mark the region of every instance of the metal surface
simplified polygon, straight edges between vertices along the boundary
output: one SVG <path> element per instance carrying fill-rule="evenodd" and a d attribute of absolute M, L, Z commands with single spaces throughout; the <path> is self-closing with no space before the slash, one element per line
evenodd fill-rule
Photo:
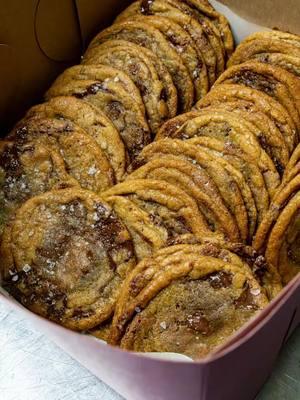
<path fill-rule="evenodd" d="M 0 400 L 123 400 L 120 396 L 115 393 L 106 385 L 100 381 L 43 335 L 32 329 L 29 322 L 25 320 L 18 314 L 0 304 Z M 300 399 L 300 328 L 298 328 L 285 347 L 270 379 L 258 396 L 257 400 L 295 400 Z"/>

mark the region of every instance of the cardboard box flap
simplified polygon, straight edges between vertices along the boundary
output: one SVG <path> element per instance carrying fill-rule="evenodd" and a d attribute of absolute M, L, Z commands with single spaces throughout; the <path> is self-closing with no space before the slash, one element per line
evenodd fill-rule
<path fill-rule="evenodd" d="M 119 0 L 75 0 L 79 23 L 80 23 L 81 33 L 86 48 L 93 36 L 112 23 L 115 17 L 119 13 L 129 5 L 133 1 L 129 0 L 124 0 L 120 2 Z"/>
<path fill-rule="evenodd" d="M 17 0 L 1 1 L 0 14 L 0 42 L 1 46 L 0 55 L 0 115 L 1 137 L 5 134 L 16 121 L 22 117 L 26 110 L 35 103 L 41 101 L 43 94 L 50 84 L 63 69 L 79 61 L 81 52 L 81 37 L 76 10 L 73 0 L 28 0 L 24 3 Z"/>
<path fill-rule="evenodd" d="M 53 61 L 64 62 L 71 62 L 76 63 L 81 53 L 82 44 L 80 28 L 77 18 L 76 5 L 72 0 L 40 0 L 36 6 L 34 19 L 35 37 L 38 45 L 43 53 Z"/>
<path fill-rule="evenodd" d="M 230 9 L 249 21 L 272 29 L 274 28 L 295 33 L 300 34 L 300 5 L 299 0 L 252 0 L 248 1 L 234 0 L 218 0 L 222 3 L 229 7 Z"/>

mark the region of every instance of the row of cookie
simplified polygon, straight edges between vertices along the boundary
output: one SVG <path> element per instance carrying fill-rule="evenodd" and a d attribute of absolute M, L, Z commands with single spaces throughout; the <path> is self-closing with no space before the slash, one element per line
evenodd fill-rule
<path fill-rule="evenodd" d="M 5 229 L 0 250 L 2 283 L 5 289 L 30 310 L 66 327 L 81 331 L 90 331 L 95 335 L 127 349 L 138 351 L 168 351 L 182 353 L 196 359 L 203 357 L 220 345 L 258 311 L 268 304 L 266 293 L 259 282 L 264 282 L 268 285 L 270 272 L 263 258 L 249 247 L 227 243 L 201 243 L 191 232 L 198 234 L 201 221 L 192 199 L 174 185 L 158 181 L 143 179 L 120 184 L 116 191 L 105 194 L 106 201 L 91 192 L 76 188 L 54 190 L 32 198 L 23 204 L 17 212 L 14 221 Z M 174 245 L 160 249 L 169 242 Z"/>
<path fill-rule="evenodd" d="M 152 140 L 151 133 L 155 133 L 161 124 L 167 119 L 176 116 L 178 99 L 183 102 L 181 110 L 187 110 L 195 100 L 203 96 L 208 91 L 206 64 L 202 62 L 201 49 L 205 49 L 205 54 L 211 54 L 212 65 L 217 65 L 217 49 L 223 48 L 230 54 L 233 47 L 232 36 L 226 19 L 215 11 L 208 3 L 199 0 L 186 2 L 165 1 L 135 3 L 119 17 L 117 23 L 99 34 L 91 44 L 82 61 L 82 65 L 70 68 L 59 77 L 46 95 L 47 102 L 32 108 L 1 145 L 0 167 L 1 181 L 1 225 L 22 202 L 47 190 L 79 184 L 83 188 L 98 192 L 105 190 L 121 180 L 130 164 L 144 147 Z M 136 12 L 148 15 L 143 17 L 129 17 Z M 213 83 L 216 76 L 211 73 Z M 213 43 L 222 41 L 218 46 Z M 195 88 L 197 95 L 192 94 Z"/>
<path fill-rule="evenodd" d="M 188 110 L 196 100 L 203 96 L 223 71 L 227 60 L 234 48 L 234 42 L 228 22 L 224 16 L 220 14 L 205 0 L 187 0 L 183 1 L 173 0 L 140 0 L 134 2 L 118 16 L 114 24 L 108 29 L 97 35 L 90 45 L 84 59 L 89 63 L 101 63 L 103 52 L 115 44 L 110 40 L 124 40 L 136 44 L 153 52 L 163 63 L 170 73 L 178 93 L 178 111 L 182 112 Z M 130 62 L 129 68 L 122 58 L 126 72 L 132 73 L 134 68 Z M 109 61 L 115 63 L 113 56 Z"/>
<path fill-rule="evenodd" d="M 95 104 L 110 117 L 121 134 L 132 160 L 136 154 L 149 140 L 149 133 L 154 134 L 165 120 L 173 117 L 179 112 L 188 111 L 194 103 L 205 95 L 218 76 L 223 72 L 226 60 L 233 50 L 233 40 L 230 28 L 225 17 L 215 11 L 206 1 L 196 0 L 183 2 L 176 0 L 136 1 L 120 15 L 112 26 L 99 33 L 92 41 L 84 55 L 80 66 L 71 68 L 63 73 L 49 91 L 47 97 L 62 95 L 73 95 Z"/>

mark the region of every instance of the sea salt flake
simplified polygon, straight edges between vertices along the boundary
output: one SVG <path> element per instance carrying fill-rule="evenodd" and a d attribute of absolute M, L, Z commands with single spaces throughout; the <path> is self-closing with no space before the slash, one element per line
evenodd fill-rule
<path fill-rule="evenodd" d="M 140 313 L 141 312 L 141 308 L 140 307 L 136 307 L 135 309 L 136 313 Z"/>
<path fill-rule="evenodd" d="M 27 273 L 31 270 L 31 266 L 29 264 L 25 264 L 23 267 L 23 271 L 26 273 Z"/>
<path fill-rule="evenodd" d="M 251 289 L 250 292 L 252 295 L 257 296 L 261 293 L 260 289 L 258 288 L 256 289 Z"/>
<path fill-rule="evenodd" d="M 97 169 L 94 164 L 93 166 L 89 168 L 88 173 L 88 175 L 92 176 L 96 174 L 97 173 Z"/>
<path fill-rule="evenodd" d="M 97 222 L 98 221 L 100 220 L 99 216 L 96 211 L 93 216 L 93 220 Z"/>
<path fill-rule="evenodd" d="M 164 321 L 160 323 L 160 327 L 165 330 L 166 328 L 167 330 L 167 325 L 165 321 Z"/>
<path fill-rule="evenodd" d="M 19 277 L 18 274 L 14 274 L 16 275 L 12 276 L 12 281 L 14 281 L 14 282 L 18 281 Z"/>
<path fill-rule="evenodd" d="M 47 265 L 47 267 L 50 271 L 51 270 L 56 266 L 56 263 L 55 262 L 50 260 L 51 259 L 47 259 L 46 261 Z"/>

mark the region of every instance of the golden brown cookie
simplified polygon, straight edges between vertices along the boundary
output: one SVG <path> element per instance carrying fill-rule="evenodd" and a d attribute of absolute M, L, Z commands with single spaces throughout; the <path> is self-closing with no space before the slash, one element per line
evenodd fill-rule
<path fill-rule="evenodd" d="M 265 249 L 269 234 L 280 215 L 283 211 L 286 205 L 298 192 L 300 188 L 300 176 L 297 175 L 289 181 L 283 182 L 279 188 L 271 203 L 267 213 L 259 226 L 254 238 L 253 239 L 253 247 L 262 253 Z"/>
<path fill-rule="evenodd" d="M 158 180 L 142 179 L 135 179 L 120 183 L 104 193 L 103 197 L 109 201 L 111 196 L 124 196 L 133 202 L 139 207 L 146 212 L 155 223 L 165 229 L 168 239 L 187 233 L 192 233 L 197 236 L 202 237 L 211 237 L 212 233 L 207 226 L 204 216 L 200 213 L 196 203 L 188 194 L 176 186 Z"/>
<path fill-rule="evenodd" d="M 276 99 L 284 106 L 293 120 L 298 131 L 300 130 L 300 83 L 296 77 L 285 70 L 278 67 L 255 61 L 249 61 L 227 69 L 217 81 L 215 85 L 222 83 L 236 83 L 259 90 Z"/>
<path fill-rule="evenodd" d="M 120 71 L 110 67 L 89 65 L 87 66 L 76 66 L 69 69 L 59 76 L 47 93 L 46 96 L 47 100 L 54 97 L 61 96 L 72 96 L 85 101 L 91 103 L 102 111 L 112 121 L 119 132 L 125 144 L 131 160 L 132 160 L 151 139 L 150 132 L 144 113 L 142 109 L 144 106 L 138 90 L 132 82 L 137 92 L 134 96 L 126 89 L 122 82 L 125 74 Z M 126 82 L 129 82 L 130 78 L 127 75 Z"/>
<path fill-rule="evenodd" d="M 193 38 L 195 43 L 198 47 L 198 53 L 203 55 L 201 58 L 207 66 L 211 86 L 217 76 L 224 71 L 225 65 L 224 57 L 225 53 L 220 33 L 214 24 L 205 14 L 201 13 L 197 9 L 189 7 L 186 2 L 174 0 L 156 0 L 152 1 L 138 1 L 129 6 L 117 19 L 117 21 L 135 17 L 140 14 L 148 16 L 155 15 L 162 16 L 174 21 L 182 26 L 189 34 Z"/>
<path fill-rule="evenodd" d="M 291 156 L 289 161 L 285 169 L 283 177 L 281 186 L 284 186 L 300 173 L 300 145 L 298 145 L 295 149 Z"/>
<path fill-rule="evenodd" d="M 299 224 L 300 192 L 298 191 L 287 203 L 280 214 L 271 230 L 268 240 L 266 250 L 266 260 L 276 268 L 277 268 L 282 278 L 283 283 L 286 284 L 295 276 L 300 272 L 299 238 Z"/>
<path fill-rule="evenodd" d="M 252 162 L 256 163 L 263 173 L 270 196 L 272 196 L 280 183 L 280 178 L 273 162 L 257 140 L 256 136 L 259 135 L 259 131 L 255 131 L 255 127 L 246 121 L 238 118 L 234 113 L 218 110 L 214 111 L 202 110 L 197 117 L 188 120 L 175 132 L 176 138 L 185 140 L 190 138 L 203 136 L 216 138 L 223 141 L 228 146 L 238 147 L 246 154 Z"/>
<path fill-rule="evenodd" d="M 229 239 L 233 241 L 243 241 L 247 239 L 248 235 L 248 218 L 246 208 L 239 188 L 231 174 L 223 168 L 219 162 L 218 157 L 214 157 L 198 147 L 192 144 L 179 140 L 165 139 L 153 143 L 146 147 L 137 160 L 139 163 L 143 164 L 152 159 L 160 158 L 165 155 L 171 155 L 180 157 L 205 170 L 211 178 L 217 187 L 227 207 L 231 214 L 233 224 L 230 226 L 239 228 L 232 229 Z"/>
<path fill-rule="evenodd" d="M 69 121 L 79 126 L 92 136 L 105 154 L 114 171 L 116 181 L 120 181 L 125 173 L 128 160 L 128 155 L 121 137 L 119 133 L 109 118 L 93 105 L 70 96 L 52 98 L 47 102 L 33 107 L 27 112 L 26 117 L 35 117 L 39 118 L 43 117 L 50 118 L 54 118 Z"/>
<path fill-rule="evenodd" d="M 171 119 L 170 119 L 163 124 L 157 133 L 155 140 L 160 140 L 166 138 L 176 138 L 176 134 L 179 129 L 188 121 L 198 116 L 199 116 L 199 110 L 195 109 L 186 113 L 180 114 L 175 117 Z"/>
<path fill-rule="evenodd" d="M 194 71 L 202 64 L 204 72 L 206 69 L 203 62 L 202 56 L 197 49 L 196 45 L 191 36 L 177 23 L 171 19 L 160 16 L 136 16 L 131 18 L 131 20 L 144 22 L 150 24 L 160 31 L 181 58 L 189 73 L 194 85 L 194 97 L 196 101 L 202 98 L 207 93 L 208 89 L 206 85 L 203 85 L 203 77 Z"/>
<path fill-rule="evenodd" d="M 107 202 L 108 202 L 125 225 L 130 233 L 132 238 L 135 255 L 137 260 L 140 261 L 146 257 L 151 256 L 153 252 L 165 246 L 168 240 L 168 232 L 162 225 L 157 223 L 148 212 L 145 211 L 134 202 L 124 196 L 114 196 L 106 197 Z"/>
<path fill-rule="evenodd" d="M 191 108 L 194 99 L 193 84 L 188 71 L 183 63 L 181 58 L 166 39 L 162 33 L 152 25 L 148 23 L 130 20 L 131 21 L 125 21 L 114 25 L 99 33 L 91 42 L 89 48 L 96 46 L 109 40 L 125 40 L 134 43 L 151 50 L 160 58 L 170 73 L 178 92 L 178 101 L 179 111 L 182 112 Z"/>
<path fill-rule="evenodd" d="M 159 251 L 159 257 L 155 253 L 153 256 L 157 261 L 161 261 L 164 257 L 175 254 L 180 255 L 185 255 L 196 254 L 196 256 L 206 256 L 213 257 L 234 265 L 253 274 L 255 278 L 262 287 L 264 292 L 271 301 L 279 292 L 282 288 L 280 277 L 277 270 L 273 266 L 268 264 L 264 256 L 251 247 L 240 243 L 224 242 L 218 242 L 200 241 L 190 235 L 189 237 L 185 236 L 178 238 L 177 245 L 170 246 Z"/>
<path fill-rule="evenodd" d="M 176 114 L 177 106 L 177 96 L 175 91 L 175 105 L 174 109 L 170 111 L 166 100 L 165 87 L 160 79 L 155 67 L 153 60 L 154 55 L 151 51 L 151 58 L 142 51 L 140 47 L 129 42 L 116 40 L 114 41 L 108 41 L 101 45 L 95 47 L 86 52 L 83 59 L 83 64 L 102 64 L 112 66 L 115 68 L 120 69 L 127 73 L 139 89 L 145 105 L 148 122 L 152 132 L 155 133 L 161 124 L 172 115 Z"/>
<path fill-rule="evenodd" d="M 260 59 L 260 55 L 264 54 L 265 57 L 272 56 L 272 54 L 276 54 L 289 55 L 300 57 L 300 39 L 298 45 L 295 41 L 291 40 L 285 40 L 280 38 L 280 35 L 276 35 L 274 31 L 272 31 L 262 34 L 262 32 L 253 34 L 249 36 L 243 41 L 239 45 L 230 59 L 228 63 L 228 67 L 235 65 L 237 65 L 254 58 L 256 59 Z M 263 62 L 268 62 L 266 57 Z M 291 35 L 291 39 L 295 37 L 295 35 Z"/>
<path fill-rule="evenodd" d="M 267 305 L 268 301 L 257 282 L 246 269 L 210 256 L 199 256 L 194 245 L 194 252 L 187 254 L 174 253 L 168 256 L 162 256 L 159 260 L 154 258 L 147 259 L 138 265 L 125 282 L 116 309 L 109 341 L 113 344 L 120 344 L 122 348 L 138 351 L 176 352 L 187 355 L 195 359 L 203 358 L 212 351 L 260 309 Z"/>
<path fill-rule="evenodd" d="M 225 16 L 216 11 L 208 1 L 202 0 L 182 0 L 199 15 L 201 16 L 199 17 L 206 16 L 205 22 L 208 19 L 212 21 L 212 22 L 216 27 L 220 33 L 221 40 L 223 41 L 223 44 L 226 51 L 227 58 L 229 58 L 234 50 L 234 40 L 230 26 L 228 21 Z"/>
<path fill-rule="evenodd" d="M 226 102 L 239 101 L 247 102 L 251 111 L 255 106 L 254 110 L 258 109 L 269 117 L 280 131 L 288 147 L 290 152 L 292 152 L 297 142 L 297 132 L 296 127 L 291 117 L 282 105 L 276 100 L 262 92 L 239 84 L 222 84 L 217 86 L 203 99 L 197 103 L 196 108 L 201 108 L 213 105 L 222 104 Z"/>
<path fill-rule="evenodd" d="M 295 46 L 299 47 L 300 45 L 300 39 L 299 35 L 294 34 L 287 32 L 282 31 L 275 29 L 274 30 L 268 31 L 262 31 L 256 32 L 250 35 L 246 38 L 245 37 L 244 42 L 246 42 L 263 38 L 271 38 L 274 40 L 280 40 L 284 42 L 293 44 Z"/>
<path fill-rule="evenodd" d="M 27 200 L 34 196 L 41 194 L 53 188 L 76 186 L 77 182 L 67 173 L 62 157 L 57 149 L 40 143 L 28 143 L 16 140 L 15 142 L 3 141 L 0 142 L 0 231 L 1 234 L 5 226 L 13 216 L 14 212 Z"/>
<path fill-rule="evenodd" d="M 236 227 L 216 185 L 204 169 L 200 168 L 188 161 L 177 156 L 167 155 L 152 160 L 128 175 L 127 180 L 136 179 L 152 179 L 161 180 L 174 185 L 180 188 L 190 195 L 197 203 L 199 210 L 205 217 L 209 227 L 214 233 L 222 233 L 226 238 L 231 236 L 233 230 L 234 232 Z"/>
<path fill-rule="evenodd" d="M 117 17 L 117 22 L 125 21 L 129 18 L 134 18 L 137 14 L 150 15 L 158 15 L 166 17 L 180 25 L 184 29 L 187 31 L 194 41 L 198 49 L 199 54 L 202 54 L 203 60 L 206 66 L 208 75 L 209 87 L 213 84 L 217 76 L 217 55 L 204 29 L 198 21 L 193 17 L 190 9 L 184 5 L 184 3 L 174 0 L 156 0 L 149 2 L 150 1 L 144 2 L 138 1 L 133 3 L 122 13 Z M 200 76 L 203 68 L 203 64 L 201 61 L 195 70 L 195 74 Z M 217 37 L 214 37 L 213 32 L 209 32 L 216 42 Z"/>
<path fill-rule="evenodd" d="M 82 129 L 78 126 L 69 121 L 49 118 L 38 118 L 32 117 L 21 121 L 13 130 L 8 137 L 18 143 L 29 146 L 37 144 L 41 144 L 47 147 L 54 148 L 60 155 L 64 162 L 68 174 L 78 182 L 82 188 L 88 189 L 96 192 L 100 192 L 112 186 L 115 182 L 113 171 L 105 155 L 94 139 Z M 81 151 L 84 147 L 85 151 Z"/>
<path fill-rule="evenodd" d="M 286 70 L 294 75 L 298 78 L 300 78 L 300 55 L 298 56 L 288 54 L 278 53 L 261 53 L 253 56 L 252 59 L 257 61 L 262 62 L 280 67 Z"/>
<path fill-rule="evenodd" d="M 5 288 L 25 306 L 36 313 L 74 330 L 85 330 L 94 328 L 109 318 L 113 313 L 115 302 L 124 278 L 135 264 L 133 245 L 129 232 L 110 207 L 99 197 L 91 192 L 78 189 L 64 189 L 66 190 L 51 191 L 28 200 L 18 211 L 12 225 L 5 231 L 1 246 L 1 272 Z"/>
<path fill-rule="evenodd" d="M 280 176 L 282 176 L 283 172 L 289 161 L 289 150 L 280 131 L 276 126 L 273 121 L 262 112 L 254 107 L 250 108 L 248 102 L 244 102 L 241 100 L 231 102 L 227 102 L 220 104 L 208 106 L 203 110 L 212 111 L 224 111 L 233 112 L 239 119 L 249 122 L 252 126 L 252 130 L 261 146 L 271 158 Z"/>
<path fill-rule="evenodd" d="M 175 87 L 171 76 L 168 70 L 165 66 L 163 62 L 159 59 L 155 53 L 150 50 L 146 48 L 126 40 L 108 40 L 102 44 L 98 45 L 87 50 L 84 55 L 84 60 L 97 53 L 97 49 L 109 52 L 111 49 L 114 53 L 115 48 L 121 46 L 125 46 L 128 54 L 135 57 L 138 55 L 140 56 L 150 69 L 152 64 L 157 74 L 159 79 L 163 85 L 163 90 L 160 95 L 160 98 L 164 100 L 168 107 L 169 116 L 172 117 L 176 115 L 178 107 L 177 91 Z M 139 82 L 135 82 L 138 88 L 143 92 L 143 85 L 139 88 Z"/>

